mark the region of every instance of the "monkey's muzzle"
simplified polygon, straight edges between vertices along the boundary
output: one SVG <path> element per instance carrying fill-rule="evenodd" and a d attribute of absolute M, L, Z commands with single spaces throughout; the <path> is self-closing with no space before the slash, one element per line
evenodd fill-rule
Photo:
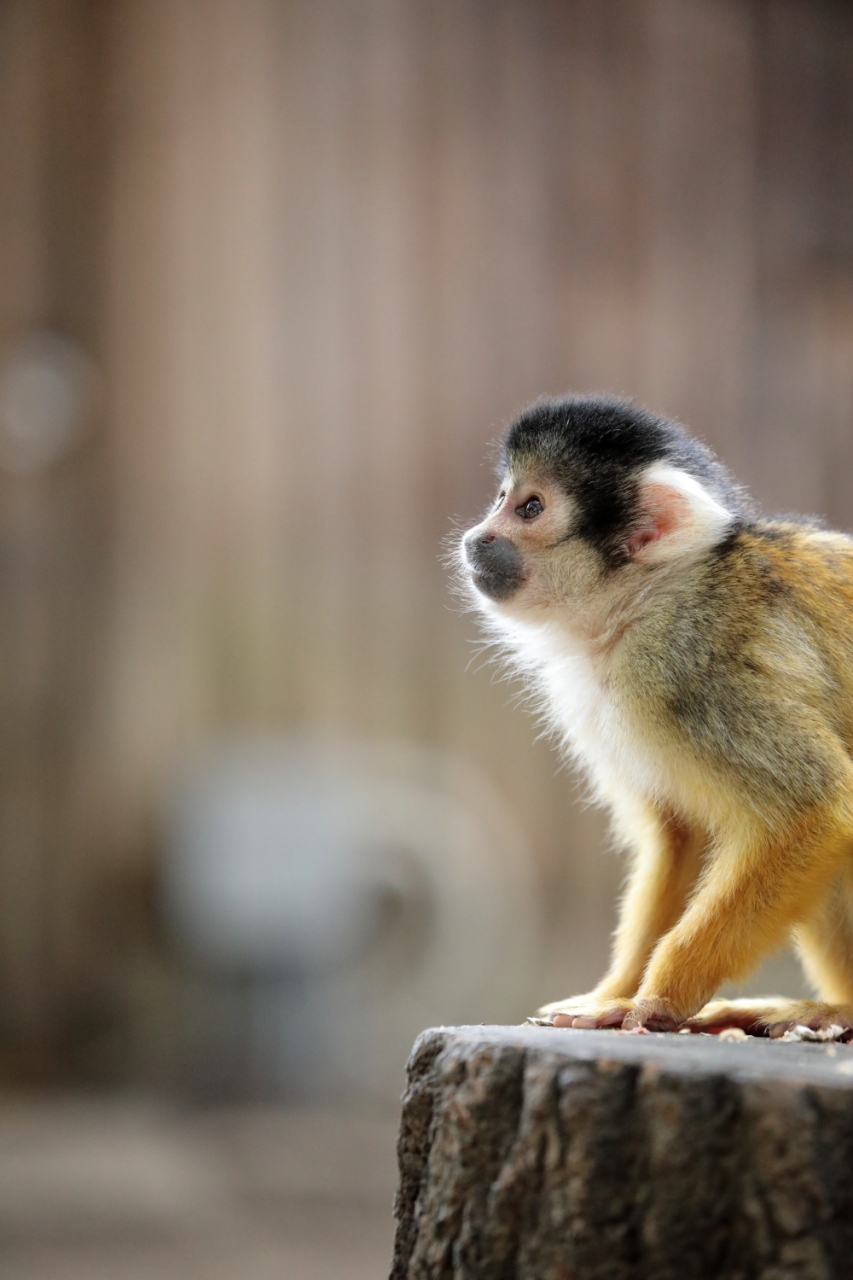
<path fill-rule="evenodd" d="M 515 593 L 524 581 L 524 574 L 522 556 L 514 544 L 506 537 L 488 533 L 473 533 L 466 536 L 463 543 L 465 558 L 470 568 L 474 585 L 481 593 L 496 601 L 505 601 Z"/>

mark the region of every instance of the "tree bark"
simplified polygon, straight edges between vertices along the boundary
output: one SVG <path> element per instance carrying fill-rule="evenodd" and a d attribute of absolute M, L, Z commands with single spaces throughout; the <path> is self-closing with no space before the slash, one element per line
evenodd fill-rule
<path fill-rule="evenodd" d="M 656 1035 L 486 1026 L 429 1030 L 420 1035 L 410 1057 L 398 1148 L 400 1179 L 395 1208 L 398 1224 L 391 1280 L 767 1280 L 826 1280 L 853 1275 L 853 1046 L 722 1040 L 709 1036 Z"/>

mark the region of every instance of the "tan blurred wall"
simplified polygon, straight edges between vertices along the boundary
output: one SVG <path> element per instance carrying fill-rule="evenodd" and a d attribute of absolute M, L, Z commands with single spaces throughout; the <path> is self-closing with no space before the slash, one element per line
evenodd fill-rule
<path fill-rule="evenodd" d="M 604 963 L 619 863 L 599 854 L 602 830 L 506 688 L 469 661 L 475 627 L 452 606 L 438 554 L 452 517 L 471 519 L 491 492 L 487 444 L 525 401 L 569 388 L 618 390 L 680 417 L 708 440 L 771 507 L 825 512 L 836 523 L 853 526 L 853 18 L 847 5 L 779 0 L 331 0 L 4 0 L 0 23 L 0 336 L 47 324 L 80 339 L 102 367 L 106 391 L 102 422 L 89 444 L 49 474 L 0 478 L 4 572 L 0 588 L 4 707 L 0 751 L 7 766 L 0 817 L 0 1033 L 22 1070 L 125 1070 L 171 981 L 155 926 L 156 815 L 174 770 L 205 737 L 225 727 L 323 727 L 442 743 L 479 762 L 513 804 L 537 851 L 552 928 L 542 997 L 588 986 Z"/>

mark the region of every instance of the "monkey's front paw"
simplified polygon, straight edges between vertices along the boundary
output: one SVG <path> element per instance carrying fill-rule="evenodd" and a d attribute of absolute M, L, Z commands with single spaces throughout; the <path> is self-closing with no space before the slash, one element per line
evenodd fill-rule
<path fill-rule="evenodd" d="M 567 998 L 544 1005 L 537 1010 L 536 1019 L 547 1022 L 551 1021 L 555 1016 L 572 1017 L 591 1012 L 599 1007 L 603 998 L 594 991 L 588 993 Z M 568 1025 L 564 1023 L 560 1025 Z"/>
<path fill-rule="evenodd" d="M 659 998 L 631 999 L 604 999 L 592 993 L 584 997 L 577 997 L 545 1006 L 539 1012 L 539 1016 L 546 1018 L 554 1027 L 585 1029 L 619 1028 L 626 1030 L 668 1031 L 676 1029 L 683 1021 L 668 1001 Z"/>
<path fill-rule="evenodd" d="M 645 996 L 635 1000 L 622 1025 L 624 1030 L 640 1030 L 667 1032 L 676 1030 L 684 1024 L 685 1017 L 670 1000 L 655 996 Z"/>
<path fill-rule="evenodd" d="M 620 999 L 611 997 L 610 993 L 605 989 L 567 998 L 544 1005 L 537 1012 L 535 1021 L 560 1027 L 572 1026 L 575 1018 L 615 1017 L 617 1009 L 621 1009 L 620 1019 L 613 1022 L 592 1023 L 588 1025 L 618 1026 L 632 1002 L 630 999 Z"/>
<path fill-rule="evenodd" d="M 557 1014 L 552 1020 L 554 1025 L 560 1027 L 572 1027 L 582 1029 L 594 1029 L 621 1028 L 625 1019 L 633 1008 L 634 1004 L 633 999 L 620 998 L 599 1000 L 587 1008 L 571 1014 Z"/>

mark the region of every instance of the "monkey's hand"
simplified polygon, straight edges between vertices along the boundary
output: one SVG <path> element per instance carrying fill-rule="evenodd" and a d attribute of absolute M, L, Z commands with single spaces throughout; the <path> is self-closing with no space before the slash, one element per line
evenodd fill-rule
<path fill-rule="evenodd" d="M 619 1021 L 631 1003 L 631 999 L 620 999 L 606 990 L 597 989 L 591 992 L 544 1005 L 537 1012 L 535 1021 L 552 1025 L 564 1027 L 573 1025 L 573 1020 L 580 1017 L 615 1016 L 616 1010 L 621 1007 L 622 1011 Z M 619 1025 L 616 1021 L 598 1024 L 601 1025 Z"/>
<path fill-rule="evenodd" d="M 643 1028 L 650 1031 L 668 1031 L 677 1029 L 684 1021 L 667 1000 L 648 997 L 641 1000 L 634 998 L 607 998 L 594 991 L 588 995 L 576 997 L 546 1005 L 538 1013 L 537 1018 L 556 1027 L 572 1027 L 582 1029 L 621 1028 L 628 1031 Z"/>

